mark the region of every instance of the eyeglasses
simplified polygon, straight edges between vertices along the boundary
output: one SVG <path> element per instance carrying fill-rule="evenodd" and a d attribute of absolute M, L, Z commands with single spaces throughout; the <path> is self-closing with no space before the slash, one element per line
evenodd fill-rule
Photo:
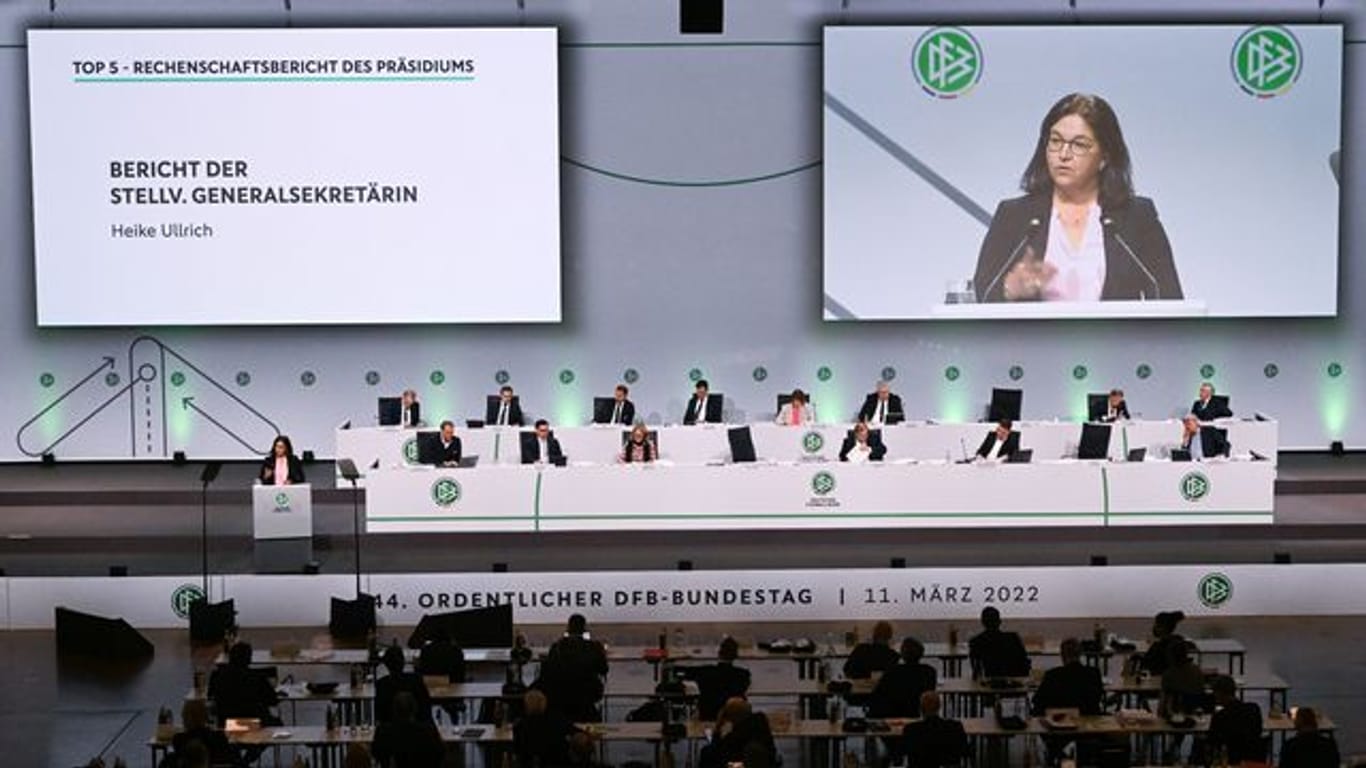
<path fill-rule="evenodd" d="M 1064 148 L 1069 148 L 1074 156 L 1081 157 L 1087 156 L 1095 149 L 1096 145 L 1094 141 L 1082 137 L 1066 140 L 1059 136 L 1053 135 L 1047 140 L 1047 150 L 1051 153 L 1059 155 L 1063 153 Z"/>

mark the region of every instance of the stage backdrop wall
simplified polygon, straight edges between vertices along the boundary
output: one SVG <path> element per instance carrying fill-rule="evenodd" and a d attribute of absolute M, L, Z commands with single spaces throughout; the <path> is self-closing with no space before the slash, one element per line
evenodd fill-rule
<path fill-rule="evenodd" d="M 825 324 L 821 318 L 821 29 L 826 23 L 1252 21 L 1236 4 L 1081 0 L 890 2 L 822 0 L 727 4 L 724 36 L 682 37 L 674 0 L 391 2 L 338 0 L 154 2 L 150 0 L 12 0 L 0 6 L 0 426 L 0 460 L 22 460 L 49 450 L 61 457 L 241 456 L 265 450 L 277 429 L 294 435 L 296 446 L 332 455 L 332 429 L 341 422 L 372 424 L 375 396 L 416 387 L 430 419 L 477 416 L 483 397 L 505 379 L 517 387 L 528 410 L 562 424 L 587 420 L 592 398 L 629 379 L 641 414 L 651 422 L 678 420 L 693 376 L 704 376 L 731 401 L 732 420 L 768 417 L 775 391 L 801 386 L 813 392 L 823 414 L 847 416 L 880 375 L 893 376 L 913 416 L 975 419 L 994 384 L 1024 387 L 1026 418 L 1075 417 L 1087 392 L 1123 385 L 1132 406 L 1149 418 L 1178 414 L 1204 378 L 1233 396 L 1235 411 L 1277 416 L 1284 446 L 1322 448 L 1335 439 L 1366 447 L 1366 374 L 1366 273 L 1357 265 L 1366 254 L 1366 162 L 1357 151 L 1366 125 L 1366 11 L 1349 0 L 1280 0 L 1255 6 L 1280 21 L 1346 21 L 1341 310 L 1336 320 Z M 563 324 L 531 326 L 455 327 L 38 330 L 34 318 L 25 35 L 28 26 L 280 26 L 285 25 L 555 24 L 561 28 Z M 417 281 L 413 301 L 452 301 L 479 287 L 428 285 Z M 138 291 L 138 274 L 109 290 Z M 1227 253 L 1228 269 L 1238 269 L 1238 253 Z M 289 291 L 261 285 L 285 302 Z"/>

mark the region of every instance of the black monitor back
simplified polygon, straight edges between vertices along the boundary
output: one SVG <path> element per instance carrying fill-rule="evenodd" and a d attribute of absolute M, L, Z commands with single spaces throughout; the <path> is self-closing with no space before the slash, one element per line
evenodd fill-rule
<path fill-rule="evenodd" d="M 435 465 L 440 463 L 442 453 L 440 433 L 436 431 L 422 431 L 417 433 L 416 438 L 417 457 L 418 463 L 426 465 Z"/>
<path fill-rule="evenodd" d="M 408 640 L 408 648 L 419 648 L 428 641 L 443 634 L 460 648 L 512 648 L 514 638 L 513 611 L 511 603 L 495 606 L 437 614 L 424 615 Z"/>
<path fill-rule="evenodd" d="M 401 413 L 402 409 L 401 398 L 395 397 L 380 397 L 378 400 L 378 423 L 382 426 L 398 426 L 401 422 Z"/>
<path fill-rule="evenodd" d="M 1081 439 L 1078 448 L 1078 459 L 1104 459 L 1108 457 L 1112 430 L 1110 424 L 1098 424 L 1088 423 L 1082 425 Z"/>
<path fill-rule="evenodd" d="M 615 404 L 615 399 L 611 397 L 593 397 L 593 424 L 610 424 Z"/>
<path fill-rule="evenodd" d="M 728 429 L 727 435 L 731 453 L 732 463 L 752 463 L 757 459 L 751 431 L 748 426 Z"/>
<path fill-rule="evenodd" d="M 1087 396 L 1087 412 L 1089 421 L 1098 421 L 1102 419 L 1108 411 L 1108 393 L 1089 393 Z"/>
<path fill-rule="evenodd" d="M 1009 389 L 993 388 L 991 400 L 988 411 L 988 421 L 995 422 L 1006 420 L 1017 421 L 1021 419 L 1023 392 L 1019 389 Z"/>

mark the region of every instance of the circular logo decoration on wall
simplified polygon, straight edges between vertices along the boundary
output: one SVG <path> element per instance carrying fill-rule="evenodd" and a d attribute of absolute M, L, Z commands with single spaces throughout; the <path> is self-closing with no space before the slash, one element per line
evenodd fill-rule
<path fill-rule="evenodd" d="M 45 372 L 40 375 L 39 380 L 40 386 L 44 388 L 50 388 L 55 382 L 55 376 L 49 372 Z"/>
<path fill-rule="evenodd" d="M 381 379 L 379 372 L 372 370 L 366 373 L 364 378 L 367 384 L 371 386 L 377 385 Z"/>
<path fill-rule="evenodd" d="M 429 375 L 429 381 L 434 386 L 440 386 L 444 384 L 446 377 L 444 371 L 437 369 L 439 370 L 433 370 Z"/>
<path fill-rule="evenodd" d="M 1008 375 L 1011 380 L 1017 381 L 1023 378 L 1024 374 L 1024 370 L 1022 366 L 1018 365 L 1012 365 L 1008 371 Z"/>
<path fill-rule="evenodd" d="M 317 378 L 316 374 L 310 370 L 305 370 L 300 375 L 299 380 L 301 385 L 305 387 L 310 387 L 316 384 Z"/>
<path fill-rule="evenodd" d="M 1231 53 L 1231 68 L 1235 82 L 1245 93 L 1260 98 L 1269 98 L 1286 93 L 1296 82 L 1301 72 L 1303 63 L 1302 48 L 1293 34 L 1286 27 L 1266 25 L 1249 28 L 1236 40 Z"/>
<path fill-rule="evenodd" d="M 833 376 L 833 370 L 828 366 L 822 366 L 817 369 L 816 375 L 818 380 L 822 382 L 828 382 Z"/>
<path fill-rule="evenodd" d="M 954 99 L 965 95 L 980 81 L 983 70 L 983 55 L 978 41 L 966 30 L 955 27 L 936 27 L 927 31 L 916 41 L 912 53 L 912 68 L 916 81 L 924 92 L 933 97 L 943 99 Z"/>
<path fill-rule="evenodd" d="M 623 381 L 628 384 L 634 384 L 639 380 L 640 375 L 636 368 L 627 368 L 622 375 Z"/>
<path fill-rule="evenodd" d="M 121 378 L 117 372 L 111 372 L 106 375 L 104 379 L 107 386 L 112 387 L 118 386 L 121 380 Z"/>
<path fill-rule="evenodd" d="M 1182 476 L 1179 482 L 1179 491 L 1183 499 L 1189 502 L 1198 502 L 1205 498 L 1211 490 L 1211 485 L 1207 476 L 1198 471 L 1191 471 Z"/>
<path fill-rule="evenodd" d="M 500 386 L 505 385 L 510 381 L 510 376 L 509 372 L 503 369 L 501 369 L 495 372 L 494 377 L 495 382 Z"/>
<path fill-rule="evenodd" d="M 1211 364 L 1206 363 L 1201 366 L 1199 371 L 1201 376 L 1206 379 L 1212 378 L 1216 372 L 1216 368 Z"/>
<path fill-rule="evenodd" d="M 575 375 L 573 371 L 569 369 L 562 369 L 558 375 L 559 382 L 563 385 L 567 385 L 572 384 L 575 379 Z"/>
<path fill-rule="evenodd" d="M 235 375 L 235 380 L 238 386 L 243 387 L 248 386 L 251 382 L 251 375 L 245 371 L 240 371 Z"/>
<path fill-rule="evenodd" d="M 1326 371 L 1328 376 L 1332 378 L 1337 378 L 1341 376 L 1344 370 L 1342 365 L 1337 362 L 1331 362 L 1327 367 Z"/>
<path fill-rule="evenodd" d="M 416 438 L 409 438 L 401 445 L 401 457 L 404 462 L 409 465 L 415 465 L 419 463 L 419 455 Z"/>
<path fill-rule="evenodd" d="M 1263 371 L 1265 377 L 1269 379 L 1274 378 L 1279 374 L 1279 367 L 1274 363 L 1269 363 L 1264 366 Z"/>
<path fill-rule="evenodd" d="M 945 369 L 944 374 L 945 378 L 949 381 L 955 381 L 960 378 L 961 372 L 957 366 L 949 366 Z"/>
<path fill-rule="evenodd" d="M 171 596 L 171 606 L 176 616 L 181 619 L 188 619 L 190 614 L 190 606 L 197 601 L 208 599 L 201 586 L 190 584 L 182 584 L 175 589 Z"/>
<path fill-rule="evenodd" d="M 897 372 L 896 368 L 889 366 L 884 366 L 880 372 L 880 377 L 882 381 L 890 382 L 896 378 Z"/>
<path fill-rule="evenodd" d="M 184 373 L 180 371 L 175 371 L 169 376 L 170 383 L 175 387 L 180 387 L 185 383 L 186 377 Z"/>
<path fill-rule="evenodd" d="M 1082 365 L 1075 365 L 1072 370 L 1072 375 L 1075 380 L 1083 380 L 1087 378 L 1089 372 L 1086 366 Z"/>
<path fill-rule="evenodd" d="M 1143 363 L 1137 366 L 1135 373 L 1137 377 L 1142 380 L 1149 378 L 1152 374 L 1152 368 L 1149 364 Z"/>
<path fill-rule="evenodd" d="M 1208 608 L 1219 608 L 1231 600 L 1233 593 L 1233 582 L 1226 574 L 1215 572 L 1206 575 L 1199 582 L 1197 586 L 1197 596 L 1201 603 Z"/>
<path fill-rule="evenodd" d="M 767 379 L 768 375 L 767 369 L 763 366 L 756 366 L 752 372 L 752 377 L 754 381 L 761 382 Z"/>
<path fill-rule="evenodd" d="M 827 471 L 821 471 L 812 476 L 811 483 L 811 489 L 814 494 L 818 496 L 825 496 L 833 492 L 836 486 L 836 481 L 834 475 Z"/>
<path fill-rule="evenodd" d="M 695 383 L 701 380 L 704 376 L 700 368 L 693 368 L 688 371 L 688 377 L 691 382 Z"/>
<path fill-rule="evenodd" d="M 442 507 L 448 507 L 461 500 L 462 490 L 458 481 L 448 477 L 444 477 L 437 480 L 432 486 L 431 495 L 433 502 Z"/>

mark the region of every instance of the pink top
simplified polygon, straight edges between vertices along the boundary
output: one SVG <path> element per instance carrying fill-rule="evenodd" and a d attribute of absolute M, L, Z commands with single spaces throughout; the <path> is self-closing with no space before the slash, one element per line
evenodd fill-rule
<path fill-rule="evenodd" d="M 288 457 L 284 456 L 277 456 L 275 459 L 275 466 L 273 476 L 274 485 L 284 485 L 289 483 L 289 470 Z"/>

